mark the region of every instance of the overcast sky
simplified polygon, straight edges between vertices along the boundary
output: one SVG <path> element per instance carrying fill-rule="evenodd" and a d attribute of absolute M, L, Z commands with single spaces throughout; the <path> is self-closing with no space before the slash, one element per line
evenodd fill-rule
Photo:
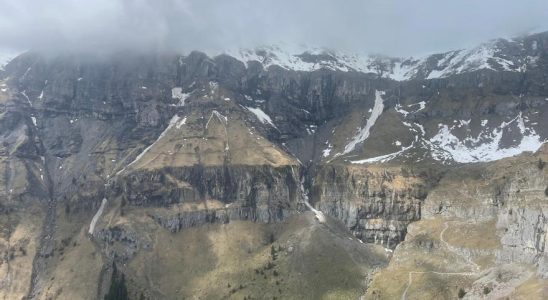
<path fill-rule="evenodd" d="M 195 49 L 214 50 L 280 42 L 303 43 L 361 53 L 380 53 L 388 55 L 408 56 L 466 47 L 494 37 L 511 37 L 533 31 L 548 31 L 548 0 L 323 0 L 92 0 L 0 0 L 0 48 L 24 49 L 39 48 L 61 49 L 76 48 L 91 50 L 120 50 L 124 48 L 187 51 Z"/>

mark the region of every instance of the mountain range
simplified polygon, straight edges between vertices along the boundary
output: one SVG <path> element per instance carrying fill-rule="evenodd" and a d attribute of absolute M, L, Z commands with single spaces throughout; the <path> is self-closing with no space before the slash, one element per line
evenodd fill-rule
<path fill-rule="evenodd" d="M 0 68 L 0 229 L 0 297 L 6 299 L 421 299 L 479 298 L 544 299 L 548 298 L 548 147 L 548 32 L 511 39 L 498 39 L 467 49 L 406 59 L 349 54 L 333 50 L 280 46 L 267 46 L 209 54 L 197 51 L 186 54 L 121 52 L 105 56 L 70 52 L 54 55 L 32 50 L 19 55 Z"/>

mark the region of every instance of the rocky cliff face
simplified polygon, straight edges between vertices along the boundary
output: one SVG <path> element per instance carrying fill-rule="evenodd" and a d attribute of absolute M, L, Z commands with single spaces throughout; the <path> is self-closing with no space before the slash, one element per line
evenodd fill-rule
<path fill-rule="evenodd" d="M 136 172 L 120 180 L 122 201 L 130 205 L 163 207 L 172 205 L 189 206 L 206 203 L 206 211 L 182 210 L 175 219 L 165 220 L 161 219 L 161 223 L 173 231 L 192 226 L 219 221 L 226 224 L 229 220 L 247 220 L 263 222 L 270 222 L 281 221 L 291 214 L 297 212 L 297 204 L 302 200 L 298 188 L 298 170 L 293 170 L 291 166 L 277 169 L 264 166 L 204 167 L 197 166 L 183 169 L 162 170 L 151 172 Z"/>
<path fill-rule="evenodd" d="M 397 295 L 408 297 L 442 294 L 449 298 L 458 296 L 473 299 L 484 297 L 528 297 L 541 299 L 546 296 L 546 228 L 545 215 L 548 183 L 545 162 L 547 158 L 544 148 L 534 155 L 528 154 L 487 164 L 463 166 L 448 172 L 430 192 L 424 201 L 423 214 L 420 221 L 409 225 L 406 240 L 397 246 L 389 267 L 378 274 L 368 295 L 373 298 L 390 298 Z M 426 284 L 427 280 L 439 282 L 434 286 Z M 386 278 L 398 278 L 388 284 Z M 447 288 L 456 284 L 454 289 Z"/>
<path fill-rule="evenodd" d="M 285 284 L 274 273 L 286 272 L 287 280 L 297 272 L 311 277 L 310 285 L 330 285 L 326 278 L 315 276 L 343 251 L 339 277 L 349 281 L 336 283 L 342 297 L 355 297 L 371 285 L 362 278 L 372 279 L 371 291 L 391 290 L 387 297 L 413 292 L 404 282 L 418 272 L 443 277 L 453 271 L 434 268 L 445 258 L 455 264 L 461 285 L 473 291 L 491 277 L 475 274 L 477 266 L 489 271 L 515 263 L 531 265 L 539 281 L 546 277 L 546 170 L 544 153 L 511 158 L 525 151 L 537 151 L 548 137 L 548 92 L 543 82 L 548 67 L 546 33 L 510 42 L 497 42 L 494 47 L 440 54 L 417 64 L 411 80 L 394 80 L 382 73 L 369 72 L 338 62 L 335 56 L 311 53 L 299 55 L 298 59 L 322 68 L 295 69 L 272 58 L 258 61 L 236 55 L 209 57 L 205 53 L 140 55 L 124 53 L 103 57 L 75 54 L 51 56 L 31 52 L 21 55 L 6 66 L 0 82 L 0 128 L 2 173 L 0 217 L 4 230 L 0 244 L 4 252 L 0 290 L 5 297 L 52 298 L 100 298 L 107 292 L 114 264 L 123 274 L 135 273 L 128 285 L 134 297 L 164 298 L 225 295 L 216 286 L 209 295 L 186 285 L 188 293 L 150 278 L 167 276 L 145 262 L 151 258 L 178 277 L 208 288 L 207 274 L 243 284 L 224 296 L 250 296 L 262 291 L 248 282 L 260 279 L 277 286 Z M 245 270 L 224 260 L 223 252 L 251 262 L 255 270 Z M 419 258 L 422 249 L 433 254 L 417 272 L 405 257 Z M 385 277 L 404 274 L 396 288 L 377 284 Z M 282 294 L 282 288 L 267 291 L 274 296 L 308 295 L 292 285 L 286 286 L 294 294 Z M 229 239 L 221 232 L 242 224 L 238 239 Z M 395 254 L 389 267 L 373 279 L 374 268 L 385 266 L 391 249 Z M 320 264 L 302 265 L 308 255 L 321 256 Z M 169 261 L 195 266 L 185 271 L 172 267 Z M 477 65 L 474 59 L 487 48 L 490 55 Z M 326 254 L 317 248 L 316 241 L 334 252 Z M 219 270 L 206 264 L 208 260 L 219 261 Z M 278 251 L 284 256 L 276 270 Z M 467 233 L 479 238 L 464 242 Z M 183 246 L 194 255 L 180 254 Z M 458 233 L 455 222 L 467 230 Z M 306 210 L 314 207 L 315 220 Z M 478 236 L 489 234 L 486 244 Z M 193 265 L 193 256 L 204 265 Z M 341 246 L 327 246 L 336 239 Z M 80 258 L 83 267 L 73 268 Z"/>
<path fill-rule="evenodd" d="M 404 239 L 408 224 L 421 218 L 421 205 L 426 196 L 432 181 L 435 181 L 435 176 L 429 177 L 425 173 L 417 174 L 414 170 L 396 166 L 388 167 L 370 166 L 366 168 L 359 166 L 345 166 L 339 165 L 323 167 L 314 178 L 314 182 L 312 195 L 318 209 L 335 218 L 342 220 L 345 224 L 356 236 L 364 241 L 383 245 L 388 248 L 393 248 Z"/>

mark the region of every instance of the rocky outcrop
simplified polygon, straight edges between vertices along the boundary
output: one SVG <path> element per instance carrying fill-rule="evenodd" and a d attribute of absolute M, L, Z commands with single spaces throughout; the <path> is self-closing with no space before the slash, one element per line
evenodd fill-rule
<path fill-rule="evenodd" d="M 523 263 L 536 266 L 538 274 L 542 278 L 548 278 L 548 213 L 548 205 L 533 207 L 518 207 L 514 206 L 503 210 L 499 213 L 497 225 L 503 232 L 501 238 L 502 249 L 497 252 L 496 257 L 498 263 Z"/>
<path fill-rule="evenodd" d="M 298 205 L 302 200 L 302 196 L 298 190 L 298 168 L 291 166 L 280 167 L 262 166 L 201 166 L 197 165 L 192 167 L 172 168 L 151 171 L 139 170 L 121 177 L 113 187 L 113 197 L 121 196 L 124 203 L 135 206 L 168 207 L 174 205 L 182 208 L 178 213 L 170 215 L 154 216 L 158 223 L 174 232 L 186 228 L 209 223 L 226 223 L 232 220 L 247 220 L 266 223 L 280 221 L 297 212 Z M 204 209 L 192 209 L 201 205 Z"/>
<path fill-rule="evenodd" d="M 548 157 L 545 144 L 544 149 L 526 165 L 518 168 L 506 176 L 502 190 L 505 192 L 498 197 L 505 205 L 498 211 L 497 220 L 497 226 L 501 232 L 501 240 L 502 248 L 497 253 L 497 261 L 501 263 L 524 263 L 536 266 L 539 276 L 548 279 L 548 195 L 545 191 L 548 186 L 548 170 L 544 164 Z"/>
<path fill-rule="evenodd" d="M 342 220 L 349 229 L 359 238 L 367 242 L 382 244 L 388 247 L 393 248 L 404 239 L 408 224 L 421 218 L 421 205 L 434 178 L 429 178 L 424 174 L 417 174 L 413 171 L 404 167 L 352 166 L 328 165 L 321 168 L 313 179 L 312 194 L 311 198 L 316 207 L 328 215 Z"/>

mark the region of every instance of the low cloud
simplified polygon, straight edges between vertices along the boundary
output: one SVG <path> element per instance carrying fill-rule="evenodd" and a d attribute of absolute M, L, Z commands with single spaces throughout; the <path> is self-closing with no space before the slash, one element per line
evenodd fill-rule
<path fill-rule="evenodd" d="M 406 56 L 466 47 L 494 37 L 510 37 L 533 31 L 548 30 L 548 2 L 543 0 L 502 1 L 498 0 L 456 0 L 450 1 L 428 0 L 344 0 L 271 0 L 96 0 L 92 1 L 72 0 L 0 0 L 0 48 L 21 50 L 28 49 L 60 50 L 113 51 L 131 49 L 141 51 L 170 51 L 187 52 L 196 49 L 200 50 L 219 51 L 229 48 L 246 47 L 280 42 L 312 45 L 363 53 L 380 53 L 389 55 Z"/>

